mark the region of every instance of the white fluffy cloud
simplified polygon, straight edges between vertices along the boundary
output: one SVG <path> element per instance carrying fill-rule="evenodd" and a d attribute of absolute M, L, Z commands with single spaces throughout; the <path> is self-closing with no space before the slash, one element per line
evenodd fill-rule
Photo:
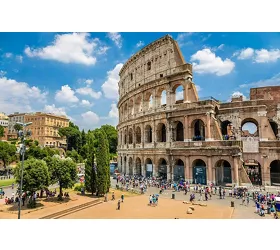
<path fill-rule="evenodd" d="M 247 84 L 243 84 L 238 87 L 243 88 L 254 88 L 268 86 L 280 86 L 280 73 L 278 74 L 277 74 L 270 78 L 261 80 L 254 82 L 249 83 Z"/>
<path fill-rule="evenodd" d="M 109 112 L 109 117 L 114 118 L 118 118 L 119 117 L 117 105 L 114 103 L 112 103 L 111 106 L 111 110 Z"/>
<path fill-rule="evenodd" d="M 118 48 L 121 48 L 122 46 L 122 39 L 121 35 L 117 32 L 110 32 L 109 34 L 108 32 L 108 37 L 113 41 Z"/>
<path fill-rule="evenodd" d="M 98 53 L 99 49 L 98 47 L 99 43 L 99 39 L 90 39 L 90 33 L 72 33 L 68 34 L 56 35 L 54 40 L 52 44 L 42 48 L 35 49 L 28 47 L 24 51 L 27 56 L 32 57 L 38 57 L 43 59 L 59 61 L 65 63 L 75 63 L 87 65 L 94 65 L 96 62 L 96 57 L 94 56 L 94 52 Z"/>
<path fill-rule="evenodd" d="M 98 115 L 92 111 L 88 111 L 86 112 L 81 114 L 82 119 L 82 123 L 84 126 L 93 127 L 93 125 L 95 125 L 99 123 L 100 119 Z"/>
<path fill-rule="evenodd" d="M 86 107 L 91 107 L 94 105 L 87 100 L 82 100 L 81 102 L 81 106 Z"/>
<path fill-rule="evenodd" d="M 23 56 L 19 55 L 18 56 L 17 54 L 16 59 L 19 63 L 22 63 L 23 61 Z"/>
<path fill-rule="evenodd" d="M 113 99 L 118 99 L 118 88 L 119 76 L 119 72 L 123 65 L 122 63 L 118 63 L 113 70 L 107 72 L 107 78 L 103 85 L 102 86 L 102 90 L 106 98 Z"/>
<path fill-rule="evenodd" d="M 14 54 L 7 52 L 9 53 L 5 53 L 5 57 L 7 58 L 11 58 L 13 55 Z"/>
<path fill-rule="evenodd" d="M 227 58 L 224 60 L 220 59 L 222 58 L 217 56 L 209 49 L 204 49 L 198 51 L 194 54 L 191 56 L 191 60 L 193 63 L 193 68 L 196 73 L 202 74 L 204 73 L 215 74 L 218 76 L 222 76 L 231 73 L 235 66 L 234 62 Z M 198 63 L 194 62 L 198 60 Z"/>
<path fill-rule="evenodd" d="M 21 112 L 30 112 L 36 109 L 42 104 L 46 102 L 46 98 L 48 94 L 48 92 L 42 90 L 35 86 L 30 86 L 25 82 L 19 82 L 13 79 L 9 79 L 5 77 L 3 72 L 2 77 L 0 74 L 0 103 L 1 111 L 6 113 Z"/>
<path fill-rule="evenodd" d="M 240 51 L 235 52 L 233 56 L 239 55 L 238 56 L 237 58 L 240 60 L 251 59 L 256 63 L 263 63 L 276 62 L 279 58 L 280 60 L 280 50 L 278 49 L 273 49 L 269 50 L 265 49 L 256 50 L 251 48 L 247 48 Z"/>
<path fill-rule="evenodd" d="M 144 43 L 143 41 L 139 41 L 136 45 L 137 48 L 141 47 L 145 44 Z"/>
<path fill-rule="evenodd" d="M 241 50 L 241 52 L 239 54 L 238 59 L 243 60 L 248 59 L 253 57 L 254 53 L 254 49 L 250 48 L 248 48 Z"/>
<path fill-rule="evenodd" d="M 80 84 L 82 84 L 91 85 L 93 83 L 93 79 L 78 79 L 78 81 L 76 81 Z"/>
<path fill-rule="evenodd" d="M 59 90 L 56 92 L 55 99 L 57 102 L 66 103 L 75 103 L 79 101 L 79 100 L 75 95 L 74 89 L 73 91 L 70 86 L 66 85 L 63 86 L 61 86 L 61 90 Z"/>
<path fill-rule="evenodd" d="M 51 113 L 57 115 L 62 115 L 67 116 L 66 112 L 64 107 L 55 107 L 55 104 L 51 104 L 53 105 L 45 105 L 44 110 L 44 112 L 49 113 Z"/>
<path fill-rule="evenodd" d="M 102 95 L 102 93 L 100 91 L 96 92 L 91 88 L 87 86 L 88 87 L 84 87 L 76 89 L 76 93 L 80 94 L 81 95 L 88 95 L 95 99 L 99 99 Z"/>
<path fill-rule="evenodd" d="M 236 91 L 232 93 L 231 97 L 238 97 L 243 96 L 243 100 L 246 100 L 247 99 L 245 95 L 242 93 L 238 91 Z"/>

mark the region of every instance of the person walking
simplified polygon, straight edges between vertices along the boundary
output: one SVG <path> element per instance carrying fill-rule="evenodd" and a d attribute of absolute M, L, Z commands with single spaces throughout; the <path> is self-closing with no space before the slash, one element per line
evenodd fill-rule
<path fill-rule="evenodd" d="M 249 206 L 250 197 L 248 193 L 247 198 L 247 206 Z"/>
<path fill-rule="evenodd" d="M 122 194 L 121 197 L 122 202 L 124 202 L 124 194 Z"/>
<path fill-rule="evenodd" d="M 112 200 L 115 200 L 115 195 L 113 191 L 112 196 Z"/>
<path fill-rule="evenodd" d="M 121 202 L 119 198 L 117 205 L 117 210 L 121 210 L 120 209 Z"/>

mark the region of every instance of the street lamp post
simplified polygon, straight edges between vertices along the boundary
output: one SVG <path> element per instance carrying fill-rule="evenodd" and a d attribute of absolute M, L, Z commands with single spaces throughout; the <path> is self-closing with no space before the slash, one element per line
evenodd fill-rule
<path fill-rule="evenodd" d="M 25 147 L 25 141 L 26 137 L 31 135 L 31 131 L 30 130 L 28 131 L 27 132 L 26 127 L 32 124 L 32 122 L 26 123 L 22 123 L 18 122 L 16 123 L 20 125 L 23 127 L 23 131 L 18 131 L 18 135 L 21 139 L 21 143 L 22 143 L 20 150 L 20 155 L 22 155 L 21 173 L 20 187 L 19 196 L 18 216 L 18 219 L 20 219 L 21 213 L 22 194 L 23 178 L 24 160 L 24 156 L 26 148 Z"/>

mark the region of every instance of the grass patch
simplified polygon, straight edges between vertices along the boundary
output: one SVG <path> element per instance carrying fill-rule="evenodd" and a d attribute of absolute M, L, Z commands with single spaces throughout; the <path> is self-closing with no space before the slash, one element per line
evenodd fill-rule
<path fill-rule="evenodd" d="M 9 186 L 13 184 L 11 183 L 15 183 L 15 179 L 6 179 L 4 180 L 0 180 L 0 188 L 3 187 Z"/>

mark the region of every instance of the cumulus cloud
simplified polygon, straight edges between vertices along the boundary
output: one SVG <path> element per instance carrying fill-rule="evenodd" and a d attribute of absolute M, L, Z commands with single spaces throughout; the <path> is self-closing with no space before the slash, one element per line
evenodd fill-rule
<path fill-rule="evenodd" d="M 141 47 L 145 44 L 144 43 L 143 41 L 139 41 L 136 45 L 137 48 Z"/>
<path fill-rule="evenodd" d="M 238 56 L 237 58 L 241 60 L 249 59 L 253 57 L 254 53 L 254 49 L 250 48 L 248 48 L 241 50 L 241 51 Z"/>
<path fill-rule="evenodd" d="M 243 100 L 246 100 L 247 99 L 245 95 L 242 93 L 238 91 L 236 91 L 232 93 L 231 97 L 238 97 L 243 96 Z"/>
<path fill-rule="evenodd" d="M 238 87 L 243 88 L 254 88 L 268 86 L 280 86 L 280 73 L 277 74 L 270 78 L 261 80 L 254 82 L 253 82 L 247 84 L 243 84 Z"/>
<path fill-rule="evenodd" d="M 218 76 L 222 76 L 231 73 L 235 66 L 234 62 L 227 58 L 223 61 L 221 57 L 216 56 L 210 49 L 204 49 L 198 51 L 194 54 L 191 56 L 191 60 L 193 63 L 193 68 L 196 73 L 203 74 L 214 74 Z M 198 63 L 194 62 L 198 60 Z"/>
<path fill-rule="evenodd" d="M 103 55 L 107 53 L 107 49 L 108 50 L 111 48 L 107 46 L 101 46 L 103 47 L 99 47 L 98 51 L 97 49 L 97 54 L 99 55 Z"/>
<path fill-rule="evenodd" d="M 116 99 L 117 100 L 119 96 L 118 93 L 118 92 L 119 72 L 123 65 L 122 63 L 118 63 L 113 70 L 107 72 L 107 78 L 103 85 L 102 86 L 102 90 L 106 98 L 112 99 Z"/>
<path fill-rule="evenodd" d="M 57 102 L 66 103 L 77 103 L 79 100 L 75 95 L 74 89 L 73 91 L 70 86 L 66 85 L 62 86 L 61 85 L 61 90 L 59 90 L 56 92 L 55 99 Z"/>
<path fill-rule="evenodd" d="M 263 63 L 276 62 L 279 58 L 280 60 L 280 50 L 278 49 L 269 49 L 271 50 L 263 49 L 257 50 L 252 48 L 248 48 L 240 51 L 236 51 L 233 55 L 234 56 L 238 56 L 237 58 L 240 60 L 251 59 L 256 63 Z"/>
<path fill-rule="evenodd" d="M 82 120 L 82 124 L 85 126 L 92 127 L 94 125 L 98 124 L 100 120 L 99 116 L 95 113 L 92 111 L 88 111 L 86 112 L 81 114 Z"/>
<path fill-rule="evenodd" d="M 118 113 L 118 109 L 116 104 L 114 103 L 112 103 L 111 106 L 111 110 L 109 112 L 109 117 L 114 118 L 118 118 L 119 117 Z"/>
<path fill-rule="evenodd" d="M 108 32 L 108 37 L 113 41 L 118 48 L 121 48 L 122 46 L 122 38 L 120 33 L 116 32 L 110 32 L 109 34 Z"/>
<path fill-rule="evenodd" d="M 67 116 L 66 112 L 64 107 L 56 107 L 55 104 L 51 104 L 53 105 L 45 105 L 44 110 L 44 112 L 49 113 L 56 114 L 54 115 L 59 115 L 63 116 L 61 115 Z"/>
<path fill-rule="evenodd" d="M 87 86 L 88 87 L 84 87 L 76 89 L 76 93 L 80 94 L 81 95 L 88 95 L 95 99 L 99 99 L 102 95 L 102 93 L 100 91 L 96 92 L 91 88 Z"/>
<path fill-rule="evenodd" d="M 9 79 L 2 74 L 0 77 L 0 106 L 2 111 L 6 113 L 21 112 L 31 112 L 34 108 L 38 108 L 38 105 L 45 103 L 48 93 L 47 91 L 43 91 L 39 88 L 35 86 L 29 86 L 29 84 L 25 82 L 19 82 L 13 79 Z"/>
<path fill-rule="evenodd" d="M 7 52 L 9 53 L 5 53 L 5 57 L 7 58 L 11 58 L 13 55 L 14 54 Z"/>
<path fill-rule="evenodd" d="M 91 107 L 94 105 L 87 100 L 82 100 L 81 102 L 81 106 L 86 107 Z"/>
<path fill-rule="evenodd" d="M 58 61 L 64 63 L 74 63 L 88 65 L 94 65 L 96 62 L 96 58 L 94 54 L 101 50 L 98 46 L 100 42 L 98 39 L 90 39 L 90 33 L 72 33 L 68 34 L 56 35 L 54 40 L 51 45 L 41 48 L 33 48 L 27 47 L 24 51 L 27 56 L 32 57 L 38 57 L 42 59 Z"/>

